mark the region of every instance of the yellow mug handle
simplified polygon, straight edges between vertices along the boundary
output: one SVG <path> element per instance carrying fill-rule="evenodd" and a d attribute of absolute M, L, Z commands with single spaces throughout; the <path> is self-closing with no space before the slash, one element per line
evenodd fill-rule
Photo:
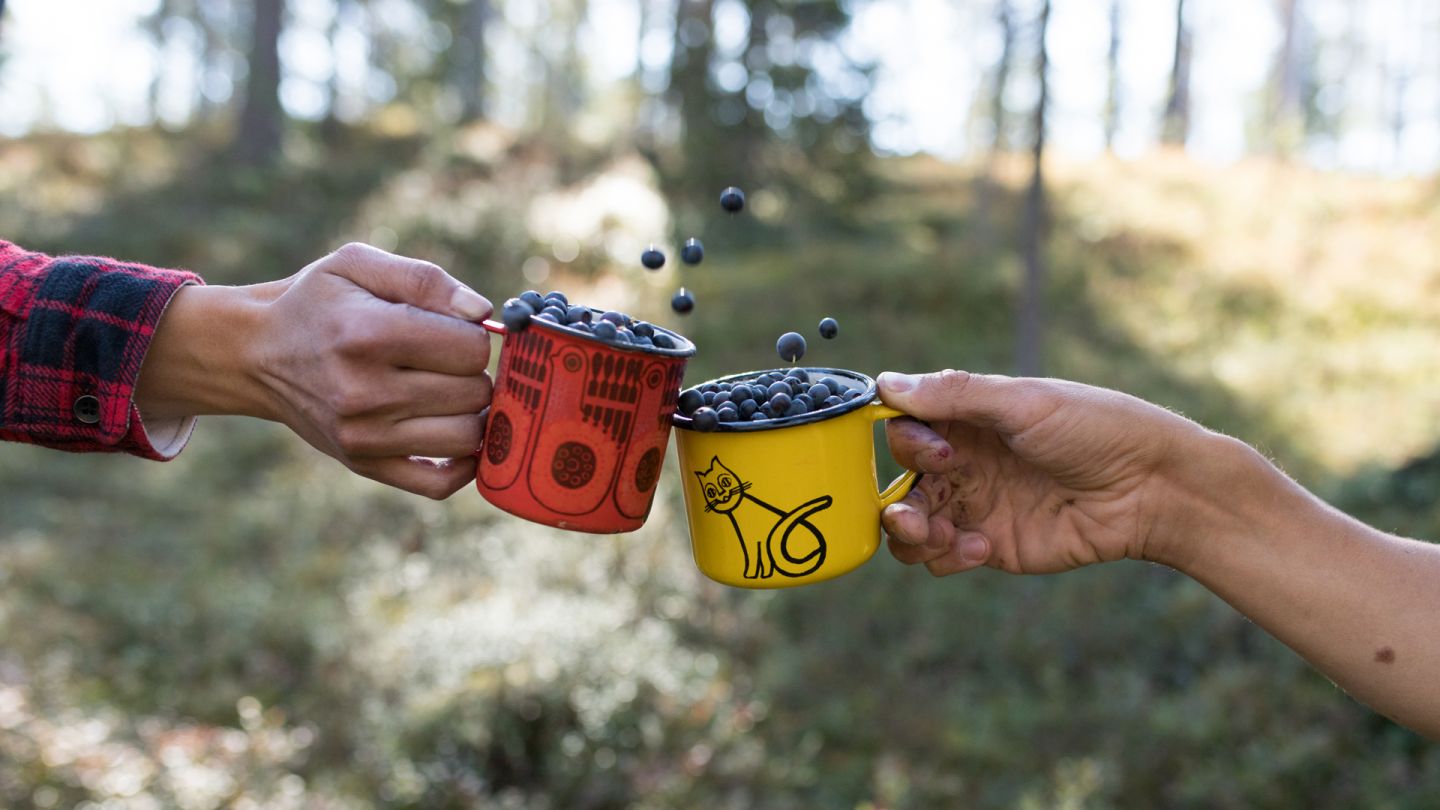
<path fill-rule="evenodd" d="M 882 509 L 904 498 L 912 489 L 919 474 L 912 470 L 907 470 L 882 490 L 879 494 Z M 884 404 L 877 399 L 864 410 L 871 423 L 907 415 L 904 412 Z"/>

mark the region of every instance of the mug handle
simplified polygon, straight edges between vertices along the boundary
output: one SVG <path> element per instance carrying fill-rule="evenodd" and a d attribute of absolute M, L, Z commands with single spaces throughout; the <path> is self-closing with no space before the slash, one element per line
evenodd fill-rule
<path fill-rule="evenodd" d="M 481 324 L 487 331 L 503 336 L 507 335 L 508 331 L 503 323 L 490 319 L 484 319 Z"/>
<path fill-rule="evenodd" d="M 880 500 L 882 509 L 904 498 L 912 490 L 919 475 L 916 471 L 906 470 L 879 493 Z M 884 420 L 908 415 L 901 411 L 875 400 L 865 410 L 867 416 L 872 423 Z"/>

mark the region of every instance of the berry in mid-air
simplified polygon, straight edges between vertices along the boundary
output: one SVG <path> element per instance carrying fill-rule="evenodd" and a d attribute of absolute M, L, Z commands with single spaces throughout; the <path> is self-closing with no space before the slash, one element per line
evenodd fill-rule
<path fill-rule="evenodd" d="M 819 332 L 822 337 L 826 339 L 833 339 L 838 335 L 839 329 L 838 322 L 832 317 L 826 317 L 819 322 Z"/>
<path fill-rule="evenodd" d="M 672 298 L 671 304 L 672 308 L 676 313 L 682 314 L 687 314 L 694 309 L 695 303 L 693 295 L 686 288 L 681 288 Z"/>
<path fill-rule="evenodd" d="M 700 264 L 704 256 L 704 249 L 702 244 L 697 238 L 690 238 L 685 243 L 681 250 L 681 258 L 684 263 L 691 265 L 696 265 Z"/>
<path fill-rule="evenodd" d="M 652 245 L 642 253 L 641 260 L 642 264 L 648 269 L 653 270 L 659 270 L 665 263 L 666 259 L 663 253 Z"/>
<path fill-rule="evenodd" d="M 776 349 L 779 356 L 787 362 L 795 362 L 804 357 L 806 349 L 806 343 L 804 337 L 794 332 L 788 332 L 781 336 L 777 342 Z"/>
<path fill-rule="evenodd" d="M 732 186 L 726 188 L 722 193 L 720 197 L 720 203 L 723 209 L 732 214 L 740 212 L 744 208 L 745 202 L 745 196 L 743 191 L 737 187 Z"/>

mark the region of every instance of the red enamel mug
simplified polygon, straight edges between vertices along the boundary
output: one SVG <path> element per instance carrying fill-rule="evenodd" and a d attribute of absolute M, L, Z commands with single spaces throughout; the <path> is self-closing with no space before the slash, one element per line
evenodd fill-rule
<path fill-rule="evenodd" d="M 588 533 L 616 533 L 637 530 L 648 516 L 664 459 L 686 362 L 697 351 L 693 343 L 675 332 L 654 327 L 672 339 L 675 349 L 606 343 L 580 330 L 534 317 L 523 331 L 511 332 L 495 321 L 485 321 L 485 328 L 503 336 L 496 383 L 478 459 L 477 489 L 490 503 L 511 514 L 541 524 Z"/>

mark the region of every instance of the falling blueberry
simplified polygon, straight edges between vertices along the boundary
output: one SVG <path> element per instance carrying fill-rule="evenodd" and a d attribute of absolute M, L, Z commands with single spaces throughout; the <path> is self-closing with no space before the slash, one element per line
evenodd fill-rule
<path fill-rule="evenodd" d="M 697 238 L 689 238 L 681 249 L 681 258 L 684 263 L 691 265 L 696 265 L 700 264 L 704 256 L 704 249 L 702 244 Z"/>
<path fill-rule="evenodd" d="M 691 418 L 695 429 L 702 432 L 712 432 L 718 428 L 720 421 L 719 415 L 714 409 L 707 407 L 701 407 L 695 411 Z"/>
<path fill-rule="evenodd" d="M 838 322 L 832 317 L 826 317 L 819 322 L 819 332 L 823 339 L 833 339 L 838 335 L 839 329 Z"/>
<path fill-rule="evenodd" d="M 512 298 L 505 303 L 502 312 L 502 321 L 509 332 L 519 332 L 528 327 L 531 319 L 536 314 L 533 308 L 523 300 L 516 298 Z"/>
<path fill-rule="evenodd" d="M 720 203 L 723 209 L 732 214 L 740 212 L 744 208 L 745 202 L 744 192 L 737 187 L 731 187 L 725 188 L 720 197 Z"/>
<path fill-rule="evenodd" d="M 665 255 L 652 245 L 642 253 L 641 260 L 642 264 L 648 269 L 653 270 L 659 270 L 665 263 Z"/>
<path fill-rule="evenodd" d="M 694 297 L 689 291 L 682 287 L 672 298 L 672 309 L 677 313 L 682 314 L 687 314 L 693 310 L 695 305 Z"/>
<path fill-rule="evenodd" d="M 777 352 L 782 359 L 788 362 L 795 362 L 804 357 L 806 349 L 806 343 L 803 336 L 794 332 L 787 332 L 778 339 L 776 346 Z"/>

